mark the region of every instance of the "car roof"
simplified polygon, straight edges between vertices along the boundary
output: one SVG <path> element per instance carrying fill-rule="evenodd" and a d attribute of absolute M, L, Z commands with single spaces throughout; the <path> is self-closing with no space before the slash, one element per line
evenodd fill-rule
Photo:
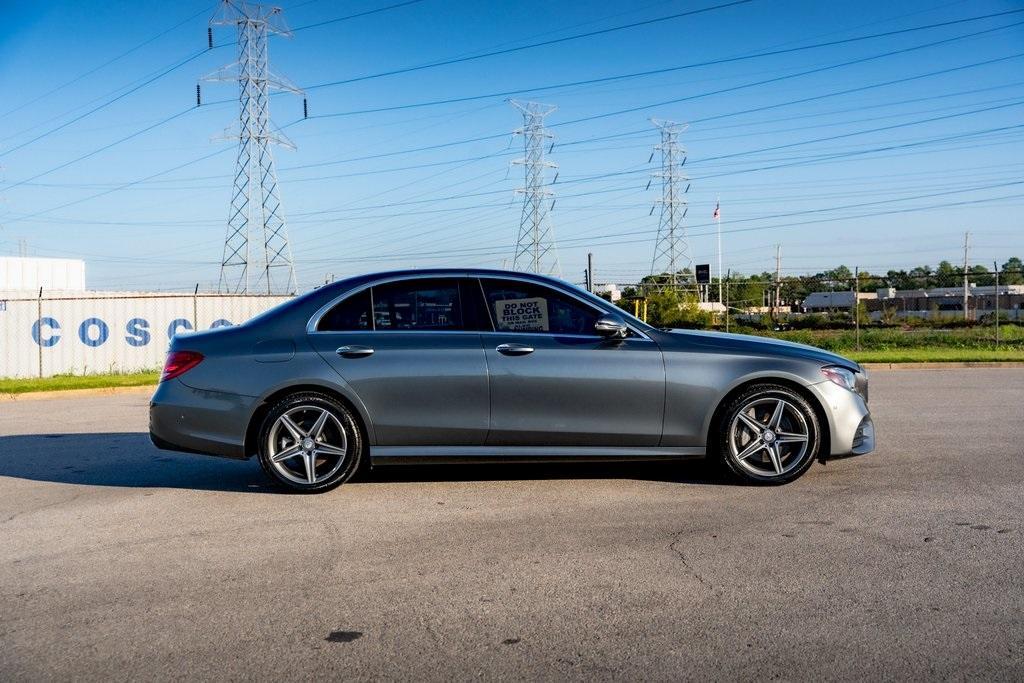
<path fill-rule="evenodd" d="M 458 277 L 462 276 L 477 277 L 507 277 L 538 282 L 576 289 L 574 284 L 556 277 L 524 272 L 495 269 L 475 268 L 419 268 L 384 271 L 368 273 L 352 276 L 326 286 L 332 290 L 348 289 L 369 282 L 388 279 L 399 279 L 405 277 Z"/>

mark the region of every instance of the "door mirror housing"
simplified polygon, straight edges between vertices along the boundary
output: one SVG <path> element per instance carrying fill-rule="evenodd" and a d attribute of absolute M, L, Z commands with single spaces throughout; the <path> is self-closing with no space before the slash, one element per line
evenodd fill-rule
<path fill-rule="evenodd" d="M 628 334 L 628 328 L 623 318 L 613 314 L 604 314 L 596 320 L 594 327 L 595 331 L 598 335 L 610 338 L 625 338 Z"/>

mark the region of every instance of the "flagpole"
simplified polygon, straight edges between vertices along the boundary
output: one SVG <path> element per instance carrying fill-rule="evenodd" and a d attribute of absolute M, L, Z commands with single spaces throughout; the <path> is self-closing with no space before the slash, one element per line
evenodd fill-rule
<path fill-rule="evenodd" d="M 717 242 L 718 274 L 719 303 L 724 305 L 722 275 L 723 277 L 722 262 L 721 227 L 720 210 L 720 198 L 716 197 L 716 220 Z M 728 316 L 728 310 L 724 313 Z"/>

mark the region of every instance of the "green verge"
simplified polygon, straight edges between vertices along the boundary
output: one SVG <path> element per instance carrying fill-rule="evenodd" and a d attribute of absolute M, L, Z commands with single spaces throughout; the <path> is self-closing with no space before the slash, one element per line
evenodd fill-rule
<path fill-rule="evenodd" d="M 945 348 L 909 348 L 907 349 L 865 350 L 858 351 L 851 349 L 836 351 L 841 355 L 863 363 L 916 363 L 939 362 L 1024 362 L 1024 349 L 967 349 Z"/>
<path fill-rule="evenodd" d="M 20 394 L 33 392 L 84 389 L 154 385 L 159 381 L 160 372 L 156 371 L 125 374 L 83 375 L 61 375 L 45 378 L 9 379 L 0 379 L 0 394 Z"/>

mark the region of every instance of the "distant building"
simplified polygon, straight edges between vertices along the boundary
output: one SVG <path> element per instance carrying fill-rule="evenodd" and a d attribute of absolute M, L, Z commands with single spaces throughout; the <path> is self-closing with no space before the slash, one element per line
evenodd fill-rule
<path fill-rule="evenodd" d="M 879 289 L 875 292 L 861 292 L 860 297 L 871 318 L 876 320 L 883 316 L 924 318 L 934 315 L 963 314 L 964 299 L 962 287 L 941 287 L 928 289 L 897 290 L 893 288 Z M 802 309 L 809 313 L 853 310 L 856 292 L 846 291 L 812 292 L 803 302 Z M 996 287 L 968 285 L 968 316 L 974 318 L 994 313 L 996 304 Z M 1001 285 L 999 287 L 999 310 L 1012 319 L 1024 319 L 1024 285 Z"/>
<path fill-rule="evenodd" d="M 838 310 L 848 310 L 853 308 L 856 294 L 852 291 L 825 291 L 810 293 L 803 303 L 803 309 L 808 312 L 824 312 Z M 859 295 L 861 302 L 877 298 L 876 293 L 862 292 Z"/>
<path fill-rule="evenodd" d="M 43 290 L 57 290 L 67 292 L 80 292 L 85 290 L 85 261 L 76 259 L 10 257 L 2 256 L 0 260 L 0 291 L 11 292 L 25 292 Z"/>
<path fill-rule="evenodd" d="M 899 290 L 891 288 L 877 290 L 877 301 L 867 307 L 875 319 L 884 312 L 898 317 L 926 317 L 937 314 L 944 315 L 963 313 L 964 305 L 964 291 L 962 286 L 925 289 Z M 969 284 L 967 292 L 968 316 L 973 318 L 994 313 L 996 306 L 996 287 Z M 1024 316 L 1024 285 L 1006 285 L 1000 284 L 998 290 L 1000 312 L 1017 321 Z"/>
<path fill-rule="evenodd" d="M 596 284 L 594 287 L 594 293 L 600 296 L 608 295 L 610 302 L 618 302 L 622 297 L 622 292 L 617 284 Z"/>

